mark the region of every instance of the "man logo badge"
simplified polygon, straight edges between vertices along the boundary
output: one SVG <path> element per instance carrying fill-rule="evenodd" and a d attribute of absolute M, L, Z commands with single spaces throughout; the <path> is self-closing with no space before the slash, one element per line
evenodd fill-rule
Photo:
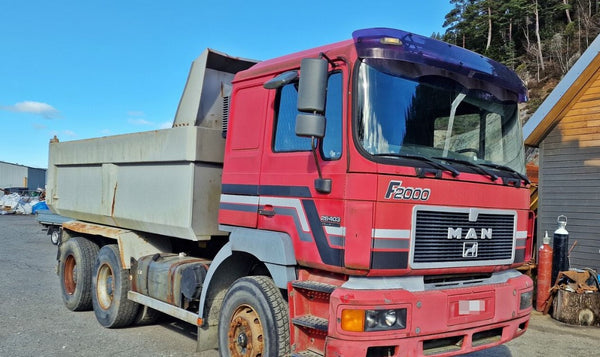
<path fill-rule="evenodd" d="M 478 242 L 464 242 L 463 245 L 463 252 L 462 257 L 465 258 L 473 258 L 478 256 Z"/>

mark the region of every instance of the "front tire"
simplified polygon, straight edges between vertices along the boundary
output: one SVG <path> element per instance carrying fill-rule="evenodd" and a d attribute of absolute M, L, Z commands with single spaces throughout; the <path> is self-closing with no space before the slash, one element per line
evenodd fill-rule
<path fill-rule="evenodd" d="M 219 320 L 219 350 L 222 356 L 285 356 L 290 354 L 290 344 L 289 323 L 287 305 L 280 292 L 271 279 L 265 276 L 253 276 L 237 279 L 227 292 L 224 299 Z"/>
<path fill-rule="evenodd" d="M 98 245 L 91 241 L 82 237 L 73 237 L 60 246 L 60 253 L 58 267 L 63 302 L 68 309 L 74 311 L 83 311 L 92 309 L 92 279 L 95 260 L 99 250 Z"/>
<path fill-rule="evenodd" d="M 99 323 L 103 326 L 109 328 L 125 327 L 133 323 L 138 313 L 139 305 L 132 301 L 128 300 L 127 294 L 130 289 L 129 272 L 121 267 L 118 245 L 110 244 L 101 248 L 96 261 L 94 278 L 92 282 L 92 288 L 94 293 L 92 297 L 93 307 L 94 312 Z"/>

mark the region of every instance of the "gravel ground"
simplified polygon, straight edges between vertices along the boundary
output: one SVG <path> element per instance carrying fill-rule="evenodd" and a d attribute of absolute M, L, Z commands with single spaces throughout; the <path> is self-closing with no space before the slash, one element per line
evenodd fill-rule
<path fill-rule="evenodd" d="M 105 329 L 98 324 L 93 312 L 72 312 L 63 307 L 56 270 L 56 250 L 33 216 L 5 215 L 0 218 L 0 356 L 189 356 L 214 357 L 219 355 L 216 351 L 195 353 L 196 341 L 196 329 L 191 325 L 175 320 L 167 320 L 157 325 L 114 329 Z M 471 357 L 600 356 L 600 329 L 596 327 L 583 327 L 566 325 L 538 313 L 533 313 L 529 330 L 521 337 L 504 345 L 467 355 Z"/>
<path fill-rule="evenodd" d="M 50 243 L 50 239 L 41 228 L 33 216 L 5 215 L 0 218 L 0 356 L 191 356 L 214 357 L 219 355 L 216 351 L 196 353 L 196 330 L 194 326 L 175 320 L 165 321 L 158 325 L 143 326 L 120 329 L 106 329 L 99 325 L 92 311 L 82 312 L 73 312 L 64 307 L 61 297 L 58 277 L 56 273 L 56 247 Z"/>

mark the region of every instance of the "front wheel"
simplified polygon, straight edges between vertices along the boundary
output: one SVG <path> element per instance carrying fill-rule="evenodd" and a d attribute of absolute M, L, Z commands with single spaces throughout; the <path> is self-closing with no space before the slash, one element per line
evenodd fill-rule
<path fill-rule="evenodd" d="M 236 357 L 247 356 L 282 356 L 289 355 L 290 349 L 289 323 L 287 305 L 280 292 L 271 279 L 265 276 L 252 276 L 238 279 L 233 284 L 225 295 L 219 319 L 219 350 L 222 356 L 232 356 Z"/>
<path fill-rule="evenodd" d="M 110 244 L 101 248 L 98 254 L 95 267 L 95 274 L 92 286 L 93 294 L 92 299 L 94 312 L 98 321 L 102 326 L 110 328 L 124 327 L 133 323 L 138 313 L 139 305 L 127 298 L 127 294 L 130 288 L 130 284 L 128 271 L 122 268 L 120 258 L 118 246 L 114 244 Z"/>

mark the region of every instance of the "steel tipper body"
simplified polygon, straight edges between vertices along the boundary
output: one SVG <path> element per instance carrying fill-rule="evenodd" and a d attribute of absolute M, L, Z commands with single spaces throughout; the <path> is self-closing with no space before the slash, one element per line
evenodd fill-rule
<path fill-rule="evenodd" d="M 219 219 L 222 230 L 228 230 L 241 241 L 291 246 L 296 265 L 303 268 L 288 285 L 293 352 L 312 351 L 334 355 L 416 355 L 438 353 L 449 355 L 485 348 L 510 340 L 525 332 L 531 309 L 532 281 L 513 269 L 531 257 L 532 216 L 529 210 L 517 103 L 527 98 L 522 82 L 502 65 L 466 50 L 400 31 L 385 29 L 356 31 L 352 40 L 257 64 L 236 76 L 225 158 Z M 287 71 L 298 72 L 302 82 L 301 58 L 323 58 L 327 63 L 327 90 L 325 102 L 326 131 L 313 154 L 309 138 L 295 137 L 297 83 Z M 278 264 L 282 281 L 295 274 Z M 247 114 L 251 107 L 266 114 L 263 120 Z M 266 91 L 261 86 L 268 81 L 278 82 L 274 90 Z M 319 180 L 329 180 L 329 190 L 323 191 Z"/>
<path fill-rule="evenodd" d="M 158 310 L 198 326 L 198 350 L 218 347 L 223 356 L 337 356 L 383 356 L 454 355 L 490 347 L 519 336 L 526 330 L 531 309 L 532 281 L 514 269 L 531 258 L 532 221 L 517 104 L 526 99 L 526 91 L 518 77 L 500 64 L 463 49 L 395 29 L 356 30 L 354 39 L 258 63 L 207 51 L 194 63 L 172 129 L 49 145 L 48 199 L 54 211 L 77 219 L 63 224 L 63 238 L 59 247 L 59 273 L 64 302 L 70 310 L 94 309 L 98 321 L 108 328 L 152 321 Z"/>

